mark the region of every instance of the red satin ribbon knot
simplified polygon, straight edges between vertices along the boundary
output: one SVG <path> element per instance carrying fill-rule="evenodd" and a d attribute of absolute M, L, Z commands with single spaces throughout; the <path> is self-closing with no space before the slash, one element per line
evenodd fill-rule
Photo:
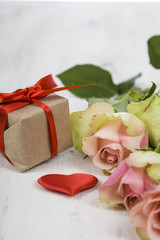
<path fill-rule="evenodd" d="M 55 88 L 57 85 L 54 81 L 52 75 L 49 75 L 41 79 L 32 87 L 28 87 L 24 89 L 19 89 L 12 93 L 0 93 L 0 103 L 5 103 L 5 105 L 1 107 L 0 108 L 0 150 L 7 160 L 11 163 L 11 162 L 5 154 L 4 147 L 4 134 L 7 118 L 8 113 L 25 106 L 33 102 L 42 108 L 44 111 L 48 121 L 50 131 L 52 147 L 52 151 L 51 158 L 58 154 L 58 146 L 57 137 L 54 119 L 53 115 L 49 107 L 43 103 L 38 100 L 39 99 L 52 93 L 68 89 L 92 85 L 91 84 L 85 85 L 74 85 L 65 87 Z"/>

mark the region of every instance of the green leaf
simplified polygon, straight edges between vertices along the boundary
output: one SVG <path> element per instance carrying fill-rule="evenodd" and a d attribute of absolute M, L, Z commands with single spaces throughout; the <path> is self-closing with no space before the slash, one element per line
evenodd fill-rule
<path fill-rule="evenodd" d="M 111 74 L 108 71 L 101 68 L 97 66 L 89 64 L 86 64 L 82 65 L 77 65 L 58 75 L 57 76 L 62 82 L 65 86 L 75 85 L 96 84 L 92 86 L 88 86 L 81 88 L 70 89 L 69 91 L 70 91 L 77 96 L 83 98 L 89 98 L 93 97 L 100 98 L 109 98 L 113 96 L 118 93 L 123 94 L 121 93 L 125 93 L 132 88 L 136 79 L 142 75 L 140 74 L 139 74 L 132 78 L 118 85 L 114 84 Z"/>
<path fill-rule="evenodd" d="M 149 91 L 151 91 L 150 95 L 152 93 L 153 94 L 152 90 L 154 89 L 151 90 L 152 86 L 151 88 L 148 89 L 148 88 L 144 90 L 143 90 L 140 88 L 134 88 L 132 91 L 130 95 L 133 99 L 130 100 L 137 102 L 136 101 L 138 102 L 144 100 L 144 99 L 147 95 L 147 99 L 148 97 Z"/>
<path fill-rule="evenodd" d="M 80 88 L 72 89 L 70 91 L 77 96 L 82 97 L 80 98 L 99 97 L 110 97 L 117 93 L 117 86 L 113 83 L 111 75 L 109 72 L 97 66 L 86 64 L 84 65 L 78 65 L 74 67 L 73 67 L 66 71 L 56 76 L 62 81 L 62 83 L 66 86 L 74 85 L 91 84 L 95 84 L 97 85 Z"/>
<path fill-rule="evenodd" d="M 151 37 L 148 41 L 148 51 L 150 59 L 150 63 L 154 68 L 159 69 L 160 67 L 160 35 L 155 36 Z"/>
<path fill-rule="evenodd" d="M 143 90 L 139 88 L 137 88 L 133 89 L 131 93 L 130 94 L 130 101 L 137 102 L 139 102 L 145 100 L 153 95 L 154 92 L 155 94 L 156 87 L 157 87 L 155 83 L 153 82 L 152 81 L 152 85 L 148 90 L 148 88 L 144 90 Z"/>
<path fill-rule="evenodd" d="M 138 151 L 152 151 L 154 150 L 150 147 L 147 146 L 141 149 L 135 149 Z"/>
<path fill-rule="evenodd" d="M 147 95 L 142 99 L 145 100 L 148 98 L 152 96 L 155 91 L 157 86 L 156 85 L 153 81 L 152 83 L 152 86 L 151 87 L 148 91 Z"/>
<path fill-rule="evenodd" d="M 133 89 L 130 93 L 130 91 L 125 94 L 119 95 L 117 96 L 116 94 L 114 97 L 108 98 L 89 98 L 87 99 L 88 103 L 89 107 L 90 106 L 95 103 L 100 102 L 106 102 L 112 105 L 114 108 L 116 112 L 128 112 L 127 107 L 130 102 L 139 102 L 143 100 L 148 98 L 155 92 L 156 86 L 153 82 L 152 85 L 153 86 L 149 89 L 143 90 L 139 88 L 137 88 Z"/>
<path fill-rule="evenodd" d="M 130 93 L 130 100 L 136 102 L 138 102 L 142 100 L 142 97 L 138 94 L 133 91 Z"/>
<path fill-rule="evenodd" d="M 103 174 L 107 176 L 110 176 L 111 174 L 111 172 L 107 171 L 104 169 L 103 170 Z"/>
<path fill-rule="evenodd" d="M 109 171 L 110 172 L 112 172 L 115 168 L 119 166 L 120 163 L 118 163 L 114 165 Z"/>
<path fill-rule="evenodd" d="M 134 86 L 135 80 L 140 77 L 141 77 L 142 74 L 140 73 L 130 79 L 123 82 L 117 85 L 118 89 L 118 94 L 122 94 L 127 92 Z"/>
<path fill-rule="evenodd" d="M 160 141 L 159 139 L 156 147 L 154 150 L 154 152 L 159 153 L 160 153 Z"/>
<path fill-rule="evenodd" d="M 131 91 L 140 96 L 142 95 L 142 89 L 140 88 L 135 88 Z"/>

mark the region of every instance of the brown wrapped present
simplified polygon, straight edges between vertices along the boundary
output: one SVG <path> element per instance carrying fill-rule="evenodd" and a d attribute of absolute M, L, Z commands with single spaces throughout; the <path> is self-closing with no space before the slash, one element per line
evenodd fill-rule
<path fill-rule="evenodd" d="M 49 75 L 39 80 L 33 87 L 18 90 L 12 93 L 0 93 L 0 101 L 3 105 L 0 106 L 0 150 L 7 160 L 14 164 L 21 172 L 23 172 L 44 161 L 53 157 L 58 153 L 64 151 L 72 146 L 72 140 L 69 111 L 68 100 L 55 94 L 55 92 L 71 88 L 82 87 L 80 86 L 71 86 L 58 88 L 51 75 Z"/>
<path fill-rule="evenodd" d="M 5 154 L 14 165 L 22 172 L 23 172 L 44 161 L 51 158 L 51 144 L 50 133 L 48 124 L 46 116 L 42 108 L 33 103 L 26 106 L 16 110 L 8 114 L 7 128 L 4 133 L 4 144 Z M 70 122 L 70 117 L 69 113 L 68 100 L 55 94 L 51 94 L 47 96 L 40 99 L 40 101 L 48 106 L 51 110 L 54 117 L 58 143 L 58 152 L 61 152 L 71 147 L 72 145 L 72 140 Z"/>

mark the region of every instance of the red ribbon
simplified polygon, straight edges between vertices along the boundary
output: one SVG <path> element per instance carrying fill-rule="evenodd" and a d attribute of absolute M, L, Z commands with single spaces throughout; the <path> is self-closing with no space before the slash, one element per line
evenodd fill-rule
<path fill-rule="evenodd" d="M 5 154 L 4 147 L 4 134 L 7 118 L 8 113 L 25 106 L 33 102 L 39 106 L 43 109 L 46 115 L 48 122 L 50 131 L 52 147 L 52 153 L 51 158 L 58 154 L 58 146 L 56 130 L 54 120 L 54 118 L 50 109 L 48 106 L 38 100 L 38 99 L 48 95 L 52 93 L 68 89 L 71 89 L 79 87 L 88 86 L 92 84 L 84 85 L 74 85 L 65 87 L 55 88 L 57 85 L 54 81 L 52 75 L 49 75 L 39 80 L 33 87 L 29 87 L 24 89 L 19 89 L 12 93 L 0 93 L 0 103 L 8 103 L 1 107 L 0 108 L 0 150 L 7 160 L 11 163 L 11 162 Z"/>

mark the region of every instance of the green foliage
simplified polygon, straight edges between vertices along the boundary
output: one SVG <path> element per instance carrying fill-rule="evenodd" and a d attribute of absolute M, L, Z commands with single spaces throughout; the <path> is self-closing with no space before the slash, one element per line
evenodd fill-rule
<path fill-rule="evenodd" d="M 82 65 L 77 65 L 58 75 L 57 76 L 62 82 L 65 86 L 76 85 L 93 84 L 95 85 L 87 87 L 72 89 L 68 90 L 70 91 L 75 95 L 82 98 L 89 98 L 93 97 L 98 98 L 109 98 L 115 95 L 116 94 L 120 94 L 125 93 L 131 89 L 134 86 L 135 80 L 141 76 L 141 74 L 139 74 L 128 80 L 118 85 L 114 84 L 111 74 L 108 71 L 101 68 L 97 66 L 89 64 L 86 64 Z"/>
<path fill-rule="evenodd" d="M 104 70 L 101 68 L 93 65 L 87 64 L 84 65 L 78 65 L 74 67 L 73 67 L 57 76 L 62 82 L 65 86 L 74 85 L 95 84 L 97 84 L 93 86 L 80 88 L 72 89 L 70 91 L 77 96 L 82 98 L 97 97 L 105 97 L 103 96 L 110 97 L 117 93 L 117 86 L 113 83 L 111 75 L 108 71 Z"/>
<path fill-rule="evenodd" d="M 130 102 L 139 102 L 143 100 L 145 100 L 151 96 L 152 96 L 155 91 L 156 87 L 156 84 L 154 83 L 152 83 L 152 85 L 150 89 L 143 90 L 139 88 L 136 88 L 132 91 L 130 91 L 124 94 L 120 95 L 115 95 L 114 97 L 110 98 L 91 98 L 87 99 L 89 106 L 97 102 L 106 102 L 112 105 L 114 108 L 116 112 L 128 112 L 127 107 Z"/>
<path fill-rule="evenodd" d="M 140 72 L 139 74 L 135 76 L 130 79 L 123 82 L 117 85 L 118 89 L 118 94 L 123 94 L 130 90 L 134 85 L 135 84 L 135 80 L 140 77 L 141 77 L 142 74 Z"/>
<path fill-rule="evenodd" d="M 150 61 L 150 63 L 154 68 L 159 69 L 160 69 L 160 35 L 155 36 L 151 37 L 148 41 L 148 50 Z"/>
<path fill-rule="evenodd" d="M 154 150 L 154 152 L 159 153 L 160 153 L 160 141 L 159 139 L 156 147 Z"/>
<path fill-rule="evenodd" d="M 122 95 L 123 96 L 112 98 L 114 99 L 104 98 L 91 98 L 87 99 L 89 106 L 90 106 L 95 103 L 98 102 L 106 102 L 112 105 L 114 108 L 116 112 L 127 112 L 127 106 L 129 102 L 129 94 L 131 93 L 129 93 Z"/>
<path fill-rule="evenodd" d="M 148 90 L 148 92 L 144 98 L 142 99 L 145 100 L 150 97 L 152 96 L 155 91 L 157 86 L 156 85 L 153 81 L 152 84 L 151 88 Z"/>

